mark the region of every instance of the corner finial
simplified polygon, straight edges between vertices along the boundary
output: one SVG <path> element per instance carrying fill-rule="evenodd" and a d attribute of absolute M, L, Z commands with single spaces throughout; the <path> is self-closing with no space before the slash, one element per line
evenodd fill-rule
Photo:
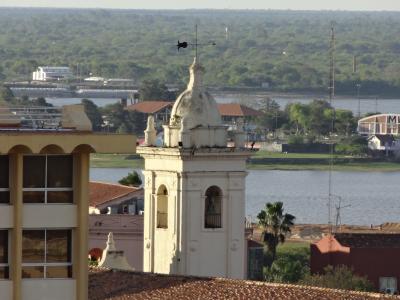
<path fill-rule="evenodd" d="M 157 134 L 154 123 L 154 117 L 151 115 L 149 115 L 147 121 L 147 127 L 145 131 L 145 145 L 150 146 L 155 146 L 156 142 L 156 136 Z"/>

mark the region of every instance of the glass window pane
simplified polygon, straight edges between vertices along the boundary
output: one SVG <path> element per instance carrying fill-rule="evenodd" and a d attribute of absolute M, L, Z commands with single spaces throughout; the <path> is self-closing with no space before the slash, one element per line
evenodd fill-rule
<path fill-rule="evenodd" d="M 23 188 L 41 188 L 45 187 L 45 170 L 46 156 L 24 156 L 23 163 Z"/>
<path fill-rule="evenodd" d="M 0 267 L 0 279 L 9 279 L 9 268 L 7 267 Z"/>
<path fill-rule="evenodd" d="M 10 202 L 9 196 L 9 192 L 4 192 L 0 191 L 0 204 L 6 204 Z"/>
<path fill-rule="evenodd" d="M 23 255 L 22 259 L 23 263 L 44 263 L 45 257 L 45 230 L 24 230 L 23 232 L 22 249 Z"/>
<path fill-rule="evenodd" d="M 8 231 L 6 230 L 0 230 L 0 263 L 5 264 L 9 263 L 8 262 Z"/>
<path fill-rule="evenodd" d="M 72 156 L 70 155 L 62 156 L 48 156 L 47 167 L 47 187 L 54 188 L 61 187 L 65 188 L 68 187 L 72 187 Z"/>
<path fill-rule="evenodd" d="M 66 191 L 58 192 L 48 191 L 47 194 L 47 203 L 73 203 L 73 192 L 71 191 Z"/>
<path fill-rule="evenodd" d="M 71 262 L 71 230 L 47 230 L 47 263 L 66 262 Z"/>
<path fill-rule="evenodd" d="M 0 155 L 0 188 L 9 188 L 9 160 L 8 156 L 4 155 Z"/>
<path fill-rule="evenodd" d="M 45 192 L 31 191 L 24 191 L 23 194 L 23 203 L 44 203 L 45 201 Z"/>
<path fill-rule="evenodd" d="M 46 278 L 72 278 L 72 267 L 70 266 L 56 266 L 52 267 L 46 267 Z"/>
<path fill-rule="evenodd" d="M 36 266 L 34 267 L 23 267 L 22 270 L 22 278 L 44 278 L 44 267 L 42 266 Z"/>

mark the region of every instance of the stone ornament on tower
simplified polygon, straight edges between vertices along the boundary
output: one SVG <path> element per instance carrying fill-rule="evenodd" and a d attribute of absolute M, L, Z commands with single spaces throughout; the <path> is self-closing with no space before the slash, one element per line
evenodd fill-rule
<path fill-rule="evenodd" d="M 145 131 L 145 145 L 148 146 L 155 146 L 156 144 L 156 130 L 154 124 L 154 119 L 153 115 L 149 115 L 147 121 L 147 127 Z"/>

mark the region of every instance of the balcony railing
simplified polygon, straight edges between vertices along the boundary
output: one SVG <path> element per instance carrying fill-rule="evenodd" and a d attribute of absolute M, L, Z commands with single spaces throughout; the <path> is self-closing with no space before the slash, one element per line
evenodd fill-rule
<path fill-rule="evenodd" d="M 205 228 L 221 228 L 222 226 L 222 222 L 221 214 L 219 213 L 206 213 L 205 216 Z"/>

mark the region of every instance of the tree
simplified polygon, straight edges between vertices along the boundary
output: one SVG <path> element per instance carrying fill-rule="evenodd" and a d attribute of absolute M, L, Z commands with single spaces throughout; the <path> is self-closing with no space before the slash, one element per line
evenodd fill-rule
<path fill-rule="evenodd" d="M 120 180 L 119 181 L 120 184 L 128 186 L 133 186 L 137 187 L 141 185 L 142 183 L 142 181 L 140 176 L 136 171 L 132 171 L 134 172 L 128 173 L 129 174 L 125 177 L 124 177 Z"/>
<path fill-rule="evenodd" d="M 100 131 L 102 127 L 103 121 L 101 113 L 99 109 L 96 104 L 95 104 L 90 100 L 86 99 L 82 99 L 81 102 L 84 106 L 85 113 L 86 113 L 92 124 L 93 130 L 96 131 Z"/>
<path fill-rule="evenodd" d="M 136 112 L 127 110 L 119 103 L 107 105 L 101 109 L 101 111 L 105 118 L 105 123 L 109 125 L 109 130 L 120 133 L 129 133 L 142 134 L 146 124 L 143 114 Z"/>
<path fill-rule="evenodd" d="M 296 134 L 299 134 L 301 130 L 304 132 L 308 130 L 309 125 L 308 124 L 310 111 L 308 106 L 304 104 L 298 103 L 294 103 L 287 106 L 288 113 L 289 117 L 289 119 L 296 127 Z"/>
<path fill-rule="evenodd" d="M 52 107 L 53 105 L 49 103 L 47 103 L 45 98 L 41 97 L 39 97 L 37 98 L 32 100 L 32 105 L 35 106 Z"/>
<path fill-rule="evenodd" d="M 372 283 L 365 277 L 355 275 L 352 269 L 351 269 L 346 266 L 342 265 L 335 267 L 328 265 L 324 270 L 323 274 L 308 275 L 299 283 L 306 285 L 323 287 L 328 288 L 362 291 L 372 291 L 373 287 Z"/>
<path fill-rule="evenodd" d="M 278 125 L 282 125 L 280 121 L 279 124 L 278 123 L 278 118 L 280 114 L 279 105 L 277 102 L 268 97 L 264 99 L 263 99 L 258 102 L 259 108 L 259 109 L 262 113 L 262 115 L 256 118 L 257 125 L 264 131 L 265 138 L 269 131 L 275 131 L 279 126 Z"/>
<path fill-rule="evenodd" d="M 335 129 L 338 134 L 343 135 L 349 136 L 351 133 L 355 131 L 357 124 L 352 112 L 348 110 L 337 109 L 335 113 Z"/>
<path fill-rule="evenodd" d="M 1 86 L 0 89 L 0 101 L 8 102 L 8 103 L 12 102 L 15 98 L 10 88 L 9 88 L 5 86 Z"/>
<path fill-rule="evenodd" d="M 286 234 L 291 233 L 291 228 L 294 224 L 295 216 L 284 212 L 283 207 L 283 202 L 277 202 L 271 203 L 267 202 L 265 207 L 257 216 L 259 223 L 263 229 L 263 238 L 266 245 L 271 258 L 269 265 L 270 266 L 274 261 L 276 257 L 276 250 L 279 243 L 284 243 Z"/>

